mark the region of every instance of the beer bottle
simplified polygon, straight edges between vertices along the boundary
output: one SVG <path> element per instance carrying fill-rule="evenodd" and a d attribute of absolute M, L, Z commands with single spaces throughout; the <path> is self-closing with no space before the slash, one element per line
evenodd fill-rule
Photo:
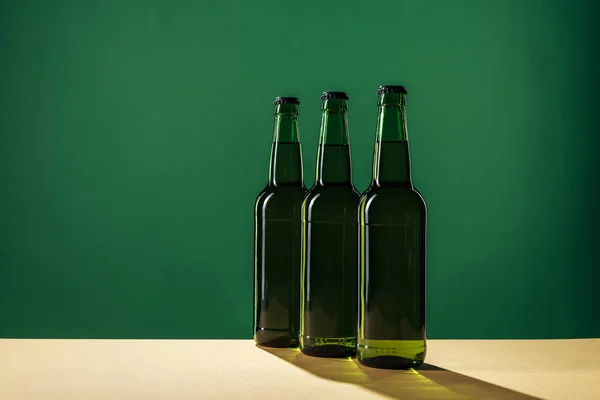
<path fill-rule="evenodd" d="M 356 346 L 357 290 L 357 240 L 357 210 L 359 195 L 352 183 L 351 162 L 348 127 L 348 95 L 342 92 L 324 92 L 321 97 L 321 126 L 316 169 L 316 182 L 304 199 L 302 206 L 302 284 L 300 349 L 304 354 L 325 357 L 342 357 L 354 355 Z"/>
<path fill-rule="evenodd" d="M 274 131 L 271 152 L 269 180 L 266 186 L 258 195 L 255 203 L 254 290 L 254 339 L 257 344 L 270 347 L 297 347 L 300 321 L 299 311 L 300 307 L 300 209 L 306 190 L 303 181 L 302 157 L 299 136 L 299 100 L 294 97 L 277 97 L 274 102 Z"/>
<path fill-rule="evenodd" d="M 426 355 L 425 310 L 426 205 L 420 193 L 413 187 L 407 130 L 406 109 L 406 89 L 402 86 L 381 86 L 378 90 L 378 116 L 372 182 L 359 201 L 359 262 L 360 266 L 359 289 L 359 327 L 357 345 L 357 358 L 361 364 L 372 367 L 401 369 L 421 366 Z"/>

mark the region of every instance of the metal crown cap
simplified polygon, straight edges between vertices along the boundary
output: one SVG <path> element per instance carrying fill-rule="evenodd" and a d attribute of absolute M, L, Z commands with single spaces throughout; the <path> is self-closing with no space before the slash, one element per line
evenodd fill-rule
<path fill-rule="evenodd" d="M 276 97 L 273 103 L 274 105 L 285 104 L 294 104 L 299 105 L 300 103 L 299 99 L 296 97 Z"/>
<path fill-rule="evenodd" d="M 323 92 L 321 96 L 321 100 L 336 99 L 350 100 L 346 92 Z"/>
<path fill-rule="evenodd" d="M 407 91 L 405 87 L 400 85 L 383 85 L 385 86 L 380 86 L 377 91 L 377 94 L 392 93 L 398 93 L 407 94 Z"/>

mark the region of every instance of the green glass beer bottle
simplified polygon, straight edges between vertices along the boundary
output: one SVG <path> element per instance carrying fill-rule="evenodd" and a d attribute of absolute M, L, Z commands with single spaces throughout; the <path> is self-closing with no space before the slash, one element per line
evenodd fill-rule
<path fill-rule="evenodd" d="M 357 211 L 359 195 L 352 183 L 351 162 L 347 117 L 348 95 L 342 92 L 325 92 L 321 97 L 322 117 L 316 169 L 316 182 L 302 202 L 302 282 L 300 349 L 304 354 L 323 357 L 345 357 L 354 355 L 356 347 L 357 291 L 358 284 L 357 257 L 357 242 L 358 238 Z"/>
<path fill-rule="evenodd" d="M 361 364 L 372 367 L 401 369 L 421 366 L 424 360 L 426 352 L 425 307 L 426 206 L 422 196 L 412 185 L 406 115 L 406 89 L 402 86 L 381 86 L 378 90 L 378 116 L 372 182 L 360 198 L 358 215 L 359 223 L 359 261 L 360 267 L 357 357 Z"/>
<path fill-rule="evenodd" d="M 303 177 L 301 146 L 299 140 L 299 99 L 292 97 L 277 97 L 274 102 L 274 132 L 271 153 L 269 177 L 268 185 L 258 194 L 255 205 L 254 264 L 254 339 L 257 344 L 270 347 L 297 347 L 300 321 L 300 233 L 301 229 L 300 210 L 303 198 L 306 193 Z"/>

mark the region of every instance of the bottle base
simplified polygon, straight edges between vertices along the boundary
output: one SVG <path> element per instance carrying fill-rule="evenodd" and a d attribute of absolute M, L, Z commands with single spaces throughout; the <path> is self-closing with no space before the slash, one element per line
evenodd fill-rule
<path fill-rule="evenodd" d="M 309 356 L 318 357 L 340 358 L 351 357 L 355 356 L 356 352 L 356 337 L 332 338 L 323 338 L 317 337 L 301 336 L 300 345 L 300 349 L 302 353 Z"/>
<path fill-rule="evenodd" d="M 426 353 L 426 344 L 425 340 L 372 340 L 359 340 L 357 351 L 357 358 L 360 364 L 373 368 L 392 369 L 417 369 L 423 364 Z"/>
<path fill-rule="evenodd" d="M 358 359 L 360 363 L 365 366 L 373 368 L 386 369 L 410 369 L 412 368 L 417 369 L 423 364 L 423 360 L 417 360 L 409 359 L 401 357 L 393 356 L 379 356 L 367 358 L 363 357 L 359 354 Z"/>
<path fill-rule="evenodd" d="M 298 336 L 291 332 L 284 330 L 271 329 L 267 329 L 261 328 L 256 331 L 254 335 L 254 339 L 256 344 L 260 346 L 266 347 L 287 348 L 294 348 L 298 347 L 299 343 Z"/>

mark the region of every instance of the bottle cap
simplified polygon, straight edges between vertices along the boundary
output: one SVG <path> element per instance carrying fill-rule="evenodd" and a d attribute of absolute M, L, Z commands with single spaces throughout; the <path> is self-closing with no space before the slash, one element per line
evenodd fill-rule
<path fill-rule="evenodd" d="M 407 94 L 407 90 L 404 86 L 396 85 L 383 85 L 385 86 L 380 86 L 377 91 L 377 94 L 392 93 L 398 93 Z"/>
<path fill-rule="evenodd" d="M 321 96 L 321 100 L 336 99 L 350 100 L 346 92 L 323 92 Z"/>
<path fill-rule="evenodd" d="M 294 104 L 299 105 L 300 103 L 299 99 L 296 97 L 276 97 L 273 103 L 274 105 L 283 104 Z"/>

